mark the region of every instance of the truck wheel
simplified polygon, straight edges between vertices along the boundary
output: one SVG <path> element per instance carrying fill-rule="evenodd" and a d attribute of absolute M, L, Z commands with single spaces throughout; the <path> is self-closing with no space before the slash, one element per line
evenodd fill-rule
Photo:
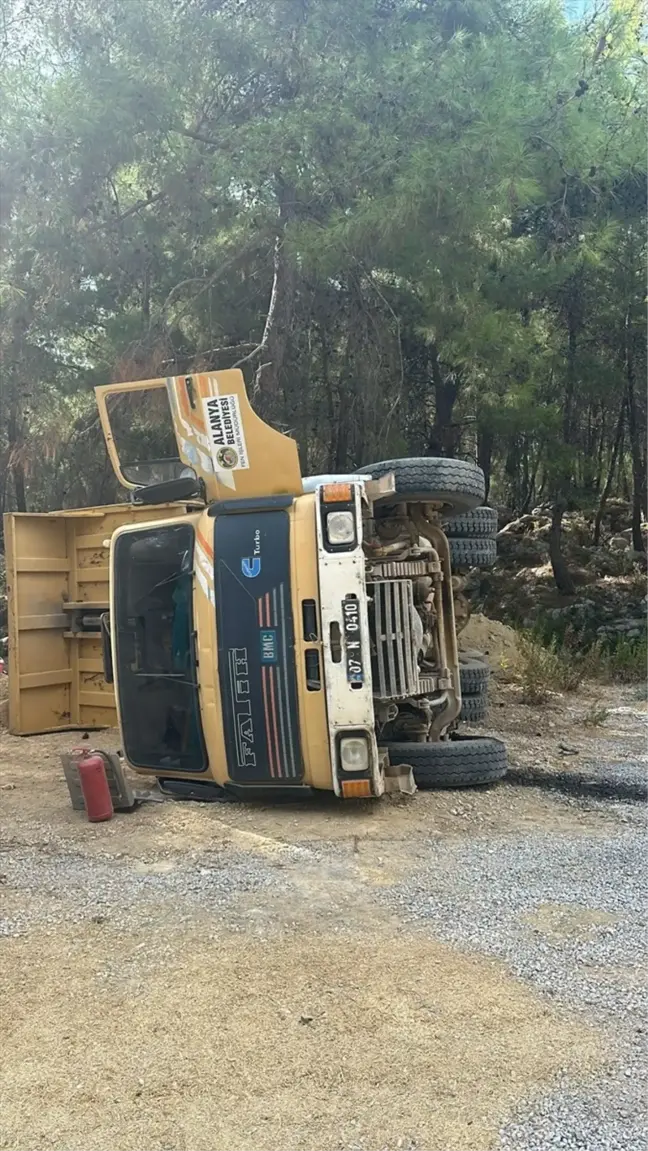
<path fill-rule="evenodd" d="M 473 659 L 468 660 L 460 656 L 460 683 L 462 696 L 479 695 L 487 691 L 490 675 L 490 669 L 487 663 Z"/>
<path fill-rule="evenodd" d="M 484 473 L 478 466 L 470 461 L 433 457 L 416 457 L 376 462 L 359 469 L 357 474 L 368 474 L 377 479 L 389 472 L 395 473 L 396 493 L 402 500 L 412 502 L 439 502 L 444 505 L 447 514 L 465 512 L 477 507 L 485 497 Z"/>
<path fill-rule="evenodd" d="M 489 507 L 478 507 L 460 516 L 449 519 L 444 526 L 444 532 L 448 538 L 480 537 L 484 539 L 495 538 L 498 528 L 498 521 L 497 512 Z"/>
<path fill-rule="evenodd" d="M 387 743 L 391 763 L 412 766 L 417 785 L 422 789 L 464 787 L 494 782 L 506 774 L 507 766 L 505 745 L 499 740 L 491 738 L 464 736 L 459 736 L 446 741 L 431 743 Z"/>
<path fill-rule="evenodd" d="M 462 696 L 462 705 L 459 719 L 466 723 L 479 723 L 485 719 L 487 712 L 487 693 L 483 692 L 478 694 Z"/>
<path fill-rule="evenodd" d="M 454 571 L 464 568 L 488 568 L 494 565 L 497 555 L 496 539 L 474 538 L 450 538 L 448 541 L 450 553 L 451 566 Z"/>

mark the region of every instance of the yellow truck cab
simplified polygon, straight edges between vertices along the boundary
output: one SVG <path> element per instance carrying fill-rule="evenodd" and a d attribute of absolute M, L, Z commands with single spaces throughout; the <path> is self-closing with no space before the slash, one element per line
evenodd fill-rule
<path fill-rule="evenodd" d="M 72 694 L 80 701 L 79 663 L 89 666 L 87 637 L 103 651 L 102 691 L 113 692 L 125 760 L 135 771 L 155 777 L 171 792 L 199 797 L 222 787 L 242 796 L 303 794 L 304 788 L 331 790 L 343 798 L 379 796 L 386 790 L 414 791 L 412 764 L 425 776 L 425 755 L 453 754 L 451 738 L 462 706 L 448 543 L 441 527 L 442 517 L 469 511 L 483 500 L 483 475 L 468 461 L 430 459 L 381 461 L 354 475 L 301 478 L 296 443 L 264 423 L 250 408 L 241 372 L 232 370 L 97 388 L 99 413 L 112 465 L 131 502 L 111 507 L 99 559 L 108 550 L 109 597 L 63 601 L 60 611 L 67 621 L 69 643 L 76 639 L 67 720 L 52 727 L 75 727 Z M 135 459 L 128 437 L 138 411 L 169 422 L 168 457 Z M 43 730 L 43 718 L 25 722 L 21 680 L 39 674 L 21 669 L 20 607 L 15 608 L 10 630 L 14 657 L 13 730 Z M 8 570 L 19 601 L 20 516 L 10 517 Z M 101 508 L 77 512 L 80 522 Z M 79 562 L 68 558 L 68 574 Z"/>

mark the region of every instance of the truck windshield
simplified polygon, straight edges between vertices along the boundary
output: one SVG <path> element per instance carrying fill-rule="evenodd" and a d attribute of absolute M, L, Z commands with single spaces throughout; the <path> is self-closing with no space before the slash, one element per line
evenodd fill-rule
<path fill-rule="evenodd" d="M 192 593 L 193 577 L 194 531 L 192 525 L 180 524 L 128 532 L 119 537 L 115 545 L 114 592 L 116 655 L 115 677 L 118 694 L 125 755 L 133 766 L 172 771 L 201 772 L 208 766 L 200 721 L 194 646 Z"/>

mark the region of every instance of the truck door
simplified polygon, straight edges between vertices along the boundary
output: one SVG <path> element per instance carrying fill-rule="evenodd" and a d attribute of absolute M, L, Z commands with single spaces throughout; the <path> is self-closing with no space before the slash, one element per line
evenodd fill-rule
<path fill-rule="evenodd" d="M 107 385 L 95 389 L 104 436 L 113 468 L 121 484 L 131 490 L 193 473 L 203 481 L 207 502 L 283 494 L 302 494 L 302 484 L 296 443 L 269 426 L 254 413 L 248 400 L 242 373 L 234 369 L 220 372 L 184 375 L 163 379 Z"/>

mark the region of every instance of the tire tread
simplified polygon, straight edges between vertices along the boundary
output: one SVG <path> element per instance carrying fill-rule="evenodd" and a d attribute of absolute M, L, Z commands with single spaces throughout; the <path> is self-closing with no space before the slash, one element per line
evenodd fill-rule
<path fill-rule="evenodd" d="M 449 519 L 444 526 L 444 532 L 448 538 L 468 538 L 477 537 L 485 539 L 495 538 L 498 530 L 498 518 L 496 510 L 485 506 L 481 506 L 459 516 Z"/>
<path fill-rule="evenodd" d="M 495 538 L 449 538 L 448 542 L 450 553 L 450 559 L 453 570 L 457 570 L 461 568 L 489 568 L 495 563 L 497 556 L 497 548 Z"/>
<path fill-rule="evenodd" d="M 479 723 L 485 719 L 487 712 L 487 694 L 484 692 L 477 695 L 466 695 L 462 697 L 462 704 L 460 716 L 460 720 L 465 723 Z"/>
<path fill-rule="evenodd" d="M 457 739 L 435 743 L 394 743 L 388 745 L 391 762 L 411 765 L 417 785 L 421 788 L 474 786 L 499 780 L 506 774 L 507 766 L 505 745 L 499 740 L 485 737 L 462 736 Z"/>
<path fill-rule="evenodd" d="M 486 662 L 471 659 L 459 664 L 461 690 L 462 696 L 484 694 L 487 690 L 490 678 L 490 668 Z"/>
<path fill-rule="evenodd" d="M 370 474 L 376 478 L 391 472 L 395 473 L 396 493 L 405 499 L 420 500 L 425 496 L 429 501 L 438 500 L 457 513 L 466 512 L 479 505 L 483 499 L 485 491 L 484 474 L 478 466 L 470 461 L 450 459 L 443 457 L 414 457 L 379 461 L 357 469 L 357 474 Z"/>

